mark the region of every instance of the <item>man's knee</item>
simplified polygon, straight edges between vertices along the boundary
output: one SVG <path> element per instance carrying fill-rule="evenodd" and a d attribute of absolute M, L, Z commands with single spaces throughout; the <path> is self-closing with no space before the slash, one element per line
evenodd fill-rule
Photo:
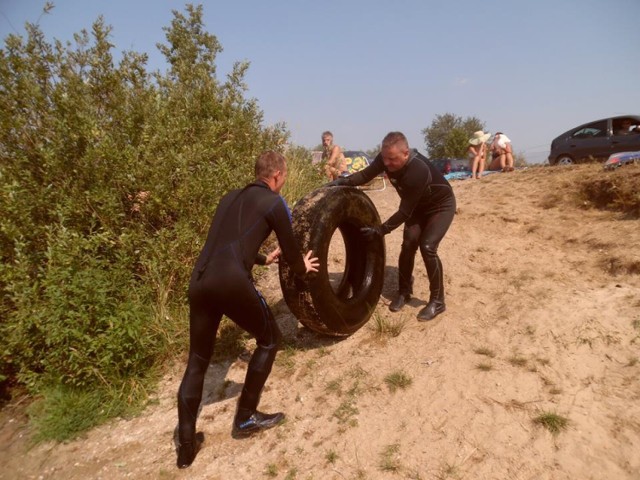
<path fill-rule="evenodd" d="M 206 356 L 199 355 L 194 352 L 190 352 L 188 360 L 188 369 L 192 370 L 194 373 L 203 374 L 205 373 L 207 369 L 209 364 L 209 358 L 204 357 Z"/>
<path fill-rule="evenodd" d="M 437 257 L 438 244 L 436 244 L 429 242 L 425 242 L 420 245 L 420 250 L 423 257 Z"/>
<path fill-rule="evenodd" d="M 419 234 L 414 234 L 413 232 L 409 233 L 406 230 L 403 236 L 403 241 L 400 249 L 404 252 L 411 253 L 415 254 L 419 246 Z"/>

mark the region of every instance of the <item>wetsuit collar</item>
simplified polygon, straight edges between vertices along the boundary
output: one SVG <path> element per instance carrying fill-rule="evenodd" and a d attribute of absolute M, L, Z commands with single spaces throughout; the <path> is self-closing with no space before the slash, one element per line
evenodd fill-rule
<path fill-rule="evenodd" d="M 270 189 L 269 185 L 265 182 L 262 180 L 257 180 L 252 183 L 248 185 L 251 186 L 257 186 L 265 188 Z"/>

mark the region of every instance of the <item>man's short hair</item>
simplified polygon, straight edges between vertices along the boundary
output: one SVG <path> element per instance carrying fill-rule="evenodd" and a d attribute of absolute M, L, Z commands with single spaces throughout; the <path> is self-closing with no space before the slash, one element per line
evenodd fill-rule
<path fill-rule="evenodd" d="M 324 138 L 325 136 L 329 136 L 333 138 L 333 135 L 331 131 L 324 131 L 321 136 L 321 138 Z"/>
<path fill-rule="evenodd" d="M 274 151 L 266 151 L 259 156 L 255 164 L 255 174 L 256 178 L 268 178 L 276 172 L 279 171 L 284 171 L 286 168 L 286 158 L 281 154 Z"/>
<path fill-rule="evenodd" d="M 387 148 L 397 144 L 401 144 L 408 149 L 409 145 L 406 137 L 403 133 L 399 132 L 389 132 L 384 138 L 381 145 L 382 148 Z"/>

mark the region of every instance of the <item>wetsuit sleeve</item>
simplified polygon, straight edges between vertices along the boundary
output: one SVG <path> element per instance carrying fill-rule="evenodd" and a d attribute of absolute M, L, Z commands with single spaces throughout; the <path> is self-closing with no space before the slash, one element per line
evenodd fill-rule
<path fill-rule="evenodd" d="M 270 212 L 267 219 L 271 227 L 276 234 L 284 261 L 289 265 L 295 274 L 302 275 L 306 274 L 306 267 L 301 253 L 293 234 L 290 211 L 286 203 L 283 198 L 279 196 L 276 205 Z"/>
<path fill-rule="evenodd" d="M 388 219 L 381 225 L 384 235 L 395 229 L 407 220 L 412 214 L 419 203 L 423 195 L 427 193 L 431 182 L 431 176 L 428 168 L 423 162 L 417 161 L 412 161 L 412 163 L 399 181 L 401 188 L 401 201 L 398 210 Z"/>
<path fill-rule="evenodd" d="M 346 182 L 345 185 L 352 186 L 356 186 L 365 184 L 374 179 L 377 175 L 381 174 L 384 170 L 384 166 L 381 155 L 378 154 L 372 163 L 364 169 L 345 178 Z"/>

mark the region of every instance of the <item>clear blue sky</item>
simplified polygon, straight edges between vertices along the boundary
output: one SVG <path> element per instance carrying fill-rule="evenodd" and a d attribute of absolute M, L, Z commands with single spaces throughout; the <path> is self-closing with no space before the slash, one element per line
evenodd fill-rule
<path fill-rule="evenodd" d="M 488 132 L 503 131 L 512 139 L 515 151 L 523 153 L 530 162 L 545 161 L 552 138 L 573 126 L 610 115 L 640 113 L 640 0 L 489 0 L 483 1 L 455 0 L 320 0 L 230 0 L 203 1 L 206 30 L 217 36 L 224 49 L 217 63 L 221 79 L 236 61 L 247 60 L 251 65 L 246 79 L 249 97 L 256 98 L 265 115 L 265 124 L 286 122 L 293 142 L 310 148 L 319 144 L 321 131 L 328 129 L 334 132 L 336 143 L 350 149 L 373 149 L 389 130 L 403 130 L 412 145 L 424 151 L 423 129 L 429 126 L 437 114 L 452 113 L 462 117 L 475 116 L 485 122 Z M 24 34 L 24 22 L 37 22 L 48 37 L 69 41 L 74 33 L 89 27 L 100 14 L 113 29 L 111 39 L 116 51 L 131 50 L 149 54 L 149 70 L 166 68 L 155 43 L 166 41 L 162 28 L 170 25 L 173 10 L 184 11 L 185 2 L 169 0 L 54 0 L 55 9 L 40 18 L 44 0 L 0 0 L 0 33 L 3 39 L 10 33 Z"/>

